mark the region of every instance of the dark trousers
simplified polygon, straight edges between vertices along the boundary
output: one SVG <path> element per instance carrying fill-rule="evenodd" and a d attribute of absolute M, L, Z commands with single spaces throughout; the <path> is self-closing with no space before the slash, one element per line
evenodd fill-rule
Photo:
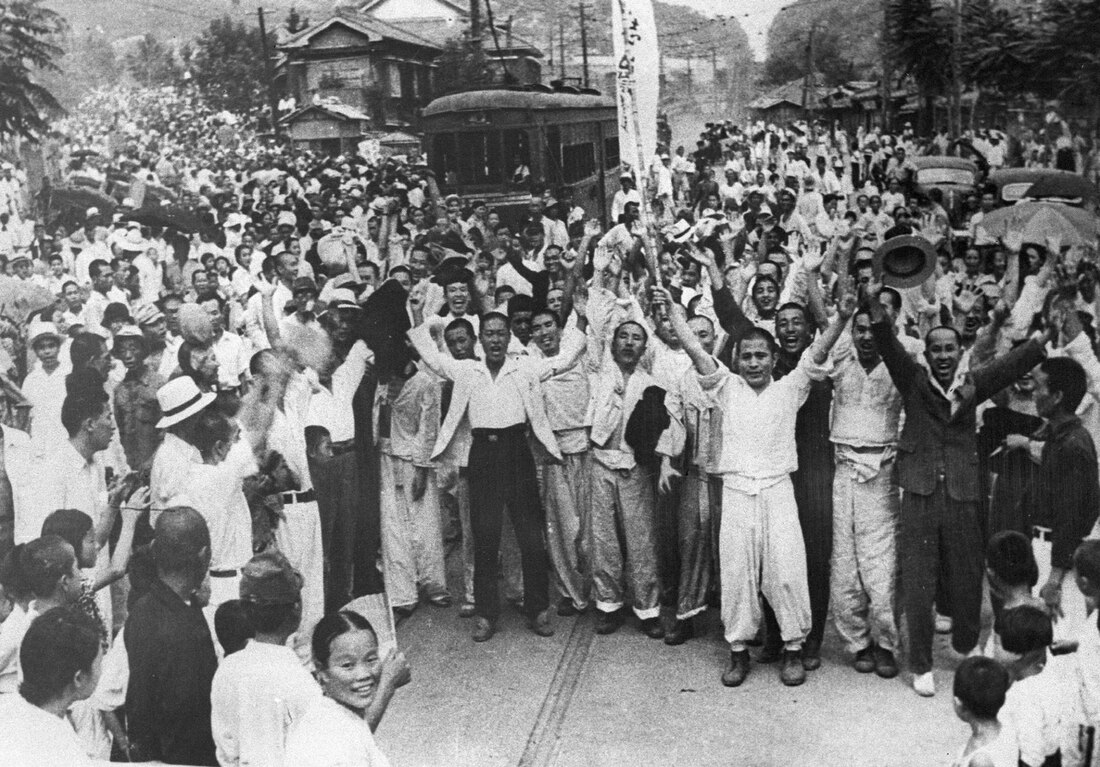
<path fill-rule="evenodd" d="M 673 615 L 676 611 L 679 600 L 679 582 L 681 566 L 679 510 L 683 481 L 677 478 L 673 478 L 670 492 L 664 495 L 655 489 L 655 528 L 657 543 L 657 562 L 659 581 L 660 605 Z"/>
<path fill-rule="evenodd" d="M 908 628 L 909 669 L 916 675 L 931 671 L 934 628 L 932 608 L 942 570 L 943 587 L 953 619 L 952 644 L 957 652 L 966 654 L 976 646 L 979 640 L 984 550 L 976 503 L 950 499 L 941 480 L 932 495 L 922 496 L 907 492 L 903 494 L 899 543 L 899 560 L 902 577 L 904 606 Z"/>
<path fill-rule="evenodd" d="M 354 585 L 356 565 L 356 542 L 359 535 L 363 503 L 358 458 L 353 449 L 336 455 L 328 462 L 312 464 L 311 471 L 319 509 L 325 564 L 325 591 L 326 613 L 338 610 L 354 598 Z"/>
<path fill-rule="evenodd" d="M 499 430 L 474 429 L 468 465 L 471 523 L 474 542 L 474 595 L 477 615 L 495 622 L 501 611 L 498 585 L 501 530 L 505 509 L 510 516 L 521 555 L 524 589 L 524 612 L 532 617 L 546 609 L 549 603 L 549 562 L 544 540 L 545 516 L 540 500 L 533 457 L 527 442 L 525 424 Z"/>
<path fill-rule="evenodd" d="M 830 574 L 832 547 L 833 504 L 832 487 L 835 469 L 813 466 L 796 471 L 791 476 L 806 553 L 808 585 L 812 623 L 805 645 L 813 649 L 821 646 L 827 621 L 830 592 Z M 777 646 L 781 644 L 779 625 L 772 608 L 764 598 L 763 603 L 766 631 L 769 642 Z"/>

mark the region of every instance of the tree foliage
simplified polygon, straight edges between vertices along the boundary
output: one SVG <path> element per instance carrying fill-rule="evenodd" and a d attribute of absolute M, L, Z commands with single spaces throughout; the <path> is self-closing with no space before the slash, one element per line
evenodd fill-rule
<path fill-rule="evenodd" d="M 53 94 L 36 79 L 41 73 L 58 70 L 57 60 L 65 53 L 56 41 L 65 28 L 64 20 L 56 13 L 41 6 L 37 0 L 17 0 L 13 2 L 0 2 L 0 136 L 19 135 L 30 139 L 47 130 L 48 112 L 62 109 Z"/>
<path fill-rule="evenodd" d="M 142 85 L 152 87 L 174 84 L 179 80 L 180 72 L 173 51 L 150 33 L 141 38 L 134 49 L 126 57 L 126 67 L 131 76 Z"/>
<path fill-rule="evenodd" d="M 263 104 L 265 90 L 264 45 L 258 28 L 234 22 L 227 16 L 212 21 L 196 40 L 187 47 L 184 59 L 191 76 L 191 80 L 213 107 L 237 112 L 246 112 Z"/>
<path fill-rule="evenodd" d="M 853 61 L 845 55 L 840 36 L 835 30 L 818 27 L 814 31 L 812 66 L 815 73 L 822 76 L 818 79 L 827 85 L 836 85 L 856 78 L 856 69 Z M 805 36 L 789 43 L 774 51 L 770 49 L 764 64 L 762 79 L 765 85 L 780 85 L 802 77 L 808 73 L 807 66 L 810 61 L 809 30 Z"/>
<path fill-rule="evenodd" d="M 488 58 L 481 49 L 470 46 L 468 42 L 462 39 L 453 39 L 446 43 L 438 62 L 435 93 L 439 96 L 460 92 L 480 89 L 491 86 L 494 81 Z"/>

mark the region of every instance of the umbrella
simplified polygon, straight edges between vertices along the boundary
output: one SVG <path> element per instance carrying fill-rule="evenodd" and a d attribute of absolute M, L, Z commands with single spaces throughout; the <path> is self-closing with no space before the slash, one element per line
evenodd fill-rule
<path fill-rule="evenodd" d="M 114 199 L 97 190 L 81 186 L 66 186 L 52 189 L 49 194 L 47 208 L 51 228 L 61 225 L 70 226 L 83 226 L 86 220 L 86 210 L 93 207 L 97 208 L 101 216 L 109 219 L 117 204 Z"/>
<path fill-rule="evenodd" d="M 1100 219 L 1085 210 L 1058 203 L 1029 201 L 995 210 L 985 215 L 980 225 L 992 236 L 1003 237 L 1009 232 L 1020 232 L 1025 242 L 1044 243 L 1049 236 L 1058 237 L 1063 245 L 1071 246 L 1096 243 L 1100 234 Z"/>
<path fill-rule="evenodd" d="M 175 205 L 166 206 L 151 206 L 142 208 L 125 215 L 125 220 L 137 222 L 144 225 L 166 228 L 172 228 L 183 233 L 192 233 L 200 230 L 204 227 L 198 216 L 188 209 Z"/>

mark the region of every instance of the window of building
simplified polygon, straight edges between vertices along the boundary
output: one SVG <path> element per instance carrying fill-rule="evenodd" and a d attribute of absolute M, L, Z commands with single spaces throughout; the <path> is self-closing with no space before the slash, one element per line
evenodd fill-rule
<path fill-rule="evenodd" d="M 606 170 L 615 170 L 621 165 L 619 138 L 616 136 L 604 139 L 604 166 Z"/>

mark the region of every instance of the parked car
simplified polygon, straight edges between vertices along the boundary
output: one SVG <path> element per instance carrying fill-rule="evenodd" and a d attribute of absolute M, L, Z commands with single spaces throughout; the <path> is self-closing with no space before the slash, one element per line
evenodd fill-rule
<path fill-rule="evenodd" d="M 991 171 L 986 184 L 993 188 L 998 206 L 1011 205 L 1021 200 L 1037 200 L 1062 203 L 1076 207 L 1094 209 L 1100 199 L 1100 191 L 1092 182 L 1080 175 L 1067 171 L 1043 168 L 1007 168 Z"/>
<path fill-rule="evenodd" d="M 940 189 L 943 195 L 943 206 L 950 216 L 952 225 L 957 226 L 961 218 L 963 204 L 968 195 L 975 193 L 979 185 L 980 175 L 978 164 L 968 159 L 946 156 L 918 156 L 910 159 L 916 170 L 912 180 L 912 191 L 919 196 L 927 196 L 932 189 Z"/>

